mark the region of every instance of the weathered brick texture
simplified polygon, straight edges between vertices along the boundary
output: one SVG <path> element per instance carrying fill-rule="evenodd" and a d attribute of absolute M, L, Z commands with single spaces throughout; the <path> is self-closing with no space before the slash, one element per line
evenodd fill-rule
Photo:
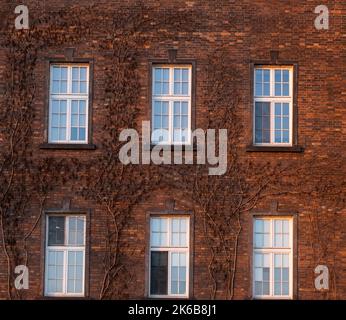
<path fill-rule="evenodd" d="M 271 161 L 283 161 L 288 164 L 294 161 L 304 162 L 314 156 L 326 167 L 326 171 L 320 173 L 322 178 L 340 172 L 335 178 L 345 182 L 345 166 L 338 168 L 328 167 L 334 158 L 345 164 L 346 122 L 345 112 L 346 100 L 346 1 L 323 1 L 330 9 L 330 30 L 316 30 L 314 26 L 314 9 L 321 1 L 224 0 L 160 1 L 147 0 L 145 4 L 163 15 L 174 12 L 193 14 L 198 18 L 191 32 L 182 31 L 163 37 L 164 31 L 149 30 L 146 35 L 151 40 L 139 49 L 138 70 L 140 77 L 140 113 L 137 121 L 150 119 L 149 93 L 149 59 L 168 59 L 168 49 L 176 48 L 178 58 L 196 61 L 196 127 L 205 127 L 206 119 L 203 90 L 206 84 L 207 56 L 220 46 L 227 52 L 238 75 L 237 85 L 240 93 L 239 113 L 244 127 L 249 128 L 251 102 L 250 87 L 250 62 L 254 60 L 270 60 L 270 51 L 279 51 L 279 59 L 298 62 L 297 100 L 298 104 L 298 144 L 304 147 L 304 153 L 260 152 L 246 152 L 246 147 L 251 139 L 249 130 L 245 130 L 240 142 L 243 157 Z M 343 204 L 338 206 L 320 201 L 300 192 L 268 197 L 256 205 L 258 209 L 269 210 L 273 200 L 278 201 L 279 209 L 298 212 L 297 254 L 298 258 L 297 299 L 346 299 L 346 263 L 346 210 Z M 104 34 L 94 31 L 91 36 L 86 35 L 81 43 L 65 45 L 75 48 L 75 58 L 93 58 L 93 141 L 97 150 L 43 150 L 39 148 L 44 139 L 46 105 L 47 57 L 64 57 L 65 47 L 51 45 L 47 50 L 38 52 L 38 60 L 34 72 L 36 91 L 33 105 L 35 114 L 32 149 L 36 154 L 57 158 L 76 157 L 82 161 L 95 157 L 99 152 L 103 138 L 103 128 L 105 71 L 111 62 L 91 45 L 103 41 Z M 125 298 L 145 298 L 145 285 L 146 269 L 145 258 L 147 238 L 146 214 L 151 208 L 164 209 L 166 200 L 175 199 L 175 209 L 191 210 L 193 206 L 181 190 L 174 190 L 168 188 L 153 190 L 148 198 L 134 207 L 128 226 L 123 235 L 127 265 L 133 277 L 126 291 Z M 49 195 L 46 208 L 61 208 L 64 198 L 69 197 L 73 208 L 90 209 L 89 275 L 89 298 L 98 299 L 103 277 L 102 262 L 105 250 L 104 232 L 107 221 L 102 207 L 75 194 L 70 184 L 65 185 Z M 209 253 L 203 235 L 203 221 L 195 214 L 195 229 L 191 231 L 194 237 L 193 290 L 192 299 L 210 299 L 210 280 L 208 272 Z M 235 299 L 251 299 L 251 283 L 249 239 L 251 215 L 245 213 L 242 217 L 242 232 L 240 238 L 235 280 Z M 22 296 L 28 299 L 42 298 L 43 277 L 42 260 L 44 253 L 41 246 L 44 235 L 39 225 L 34 231 L 28 242 L 28 249 L 30 257 L 30 287 Z M 71 1 L 23 1 L 30 8 L 30 16 L 35 16 L 71 6 Z M 314 287 L 314 268 L 319 264 L 329 264 L 333 283 L 328 292 L 319 292 Z M 137 6 L 137 1 L 89 1 L 73 1 L 73 7 L 78 9 L 95 3 L 99 12 L 116 11 L 118 6 Z M 6 274 L 6 257 L 0 248 L 0 298 L 7 299 Z M 6 80 L 3 75 L 7 61 L 5 48 L 0 48 L 0 94 Z M 325 256 L 319 257 L 320 236 L 327 233 L 331 236 Z M 28 231 L 37 216 L 40 204 L 31 203 L 27 227 Z M 320 234 L 316 234 L 310 218 L 318 213 L 321 224 Z M 0 4 L 0 12 L 9 15 L 13 8 Z M 302 191 L 311 181 L 298 181 Z M 184 19 L 175 22 L 182 26 L 192 22 Z M 340 197 L 345 194 L 345 190 L 340 190 Z"/>

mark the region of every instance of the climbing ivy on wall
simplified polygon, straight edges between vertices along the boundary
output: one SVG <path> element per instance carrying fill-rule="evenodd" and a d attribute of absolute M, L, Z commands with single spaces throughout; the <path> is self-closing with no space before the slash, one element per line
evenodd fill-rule
<path fill-rule="evenodd" d="M 233 299 L 235 286 L 240 235 L 242 231 L 242 216 L 270 197 L 290 194 L 319 197 L 323 193 L 330 201 L 330 207 L 334 206 L 340 195 L 333 179 L 320 181 L 316 178 L 319 171 L 314 160 L 283 162 L 268 162 L 244 156 L 241 138 L 245 131 L 242 125 L 242 100 L 237 68 L 225 46 L 206 50 L 204 61 L 206 78 L 202 100 L 207 111 L 207 123 L 202 124 L 205 128 L 228 129 L 228 170 L 223 176 L 209 176 L 207 165 L 156 166 L 150 165 L 124 165 L 119 161 L 118 154 L 123 142 L 119 142 L 119 133 L 126 128 L 139 128 L 138 118 L 140 111 L 140 75 L 138 71 L 138 63 L 154 32 L 156 39 L 170 43 L 177 38 L 177 33 L 185 42 L 197 36 L 207 47 L 207 40 L 192 32 L 203 28 L 201 16 L 207 13 L 192 11 L 177 12 L 166 10 L 164 15 L 159 9 L 148 8 L 140 2 L 135 7 L 122 7 L 113 11 L 103 10 L 102 6 L 74 7 L 54 12 L 47 12 L 39 17 L 30 16 L 30 30 L 14 30 L 10 17 L 1 38 L 1 44 L 6 50 L 6 82 L 0 103 L 0 236 L 2 249 L 6 258 L 6 267 L 8 298 L 22 298 L 22 294 L 13 288 L 13 270 L 16 265 L 23 264 L 30 266 L 30 248 L 27 243 L 40 222 L 47 204 L 47 198 L 61 186 L 72 185 L 75 193 L 100 205 L 107 216 L 104 235 L 105 249 L 102 268 L 104 275 L 99 294 L 100 299 L 122 298 L 132 274 L 123 261 L 125 254 L 123 232 L 126 228 L 134 206 L 144 200 L 152 190 L 166 186 L 184 190 L 193 203 L 196 217 L 202 223 L 205 243 L 210 253 L 208 268 L 210 283 L 210 298 Z M 86 42 L 90 43 L 93 50 L 106 53 L 107 66 L 104 88 L 104 117 L 102 125 L 102 140 L 98 145 L 99 151 L 95 157 L 87 161 L 71 158 L 63 159 L 48 157 L 38 151 L 38 147 L 33 144 L 34 127 L 35 115 L 34 107 L 37 94 L 35 74 L 39 53 L 52 48 L 74 46 Z M 308 191 L 300 183 L 303 176 L 316 182 Z M 318 215 L 311 216 L 311 227 L 320 226 Z M 37 211 L 32 212 L 32 203 L 38 203 Z M 95 41 L 100 33 L 104 36 L 102 41 Z M 339 187 L 345 194 L 345 185 Z M 176 23 L 183 20 L 188 22 L 184 24 Z"/>

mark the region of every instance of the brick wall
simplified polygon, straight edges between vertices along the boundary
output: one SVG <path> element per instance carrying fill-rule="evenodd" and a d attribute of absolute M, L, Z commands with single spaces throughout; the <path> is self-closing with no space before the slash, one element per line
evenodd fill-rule
<path fill-rule="evenodd" d="M 196 127 L 205 127 L 206 119 L 203 90 L 206 84 L 207 57 L 218 47 L 223 47 L 228 54 L 239 78 L 236 85 L 240 93 L 239 113 L 245 129 L 249 127 L 251 102 L 250 87 L 250 62 L 257 60 L 270 60 L 271 51 L 278 51 L 280 59 L 298 62 L 297 100 L 298 106 L 298 144 L 304 148 L 304 153 L 260 152 L 246 152 L 246 147 L 251 139 L 250 130 L 245 130 L 240 142 L 242 157 L 262 160 L 291 162 L 298 161 L 302 163 L 314 156 L 326 165 L 326 172 L 320 172 L 321 178 L 334 175 L 336 179 L 345 180 L 345 167 L 327 169 L 333 159 L 346 159 L 345 146 L 346 120 L 344 113 L 346 98 L 346 56 L 345 52 L 346 38 L 346 4 L 342 1 L 324 1 L 330 11 L 330 29 L 322 31 L 314 29 L 314 9 L 321 1 L 294 2 L 260 0 L 226 1 L 154 1 L 148 0 L 145 5 L 162 15 L 175 12 L 186 13 L 199 21 L 181 20 L 175 22 L 183 27 L 181 31 L 175 33 L 169 28 L 165 30 L 146 30 L 146 35 L 150 40 L 140 49 L 138 58 L 140 79 L 140 114 L 137 121 L 150 119 L 149 93 L 149 59 L 168 59 L 168 49 L 175 48 L 179 59 L 196 60 Z M 343 203 L 337 206 L 314 197 L 312 201 L 303 193 L 293 193 L 283 196 L 269 197 L 258 203 L 257 208 L 269 211 L 272 201 L 278 201 L 280 209 L 298 213 L 297 253 L 298 257 L 297 299 L 346 299 L 346 282 L 343 275 L 346 265 L 346 211 Z M 104 94 L 105 71 L 111 61 L 95 48 L 94 44 L 102 41 L 104 35 L 95 30 L 80 43 L 65 45 L 75 48 L 75 58 L 94 58 L 93 91 L 93 140 L 97 150 L 42 150 L 38 148 L 44 141 L 46 103 L 47 57 L 64 57 L 65 47 L 51 45 L 47 50 L 38 52 L 38 60 L 34 71 L 36 90 L 34 105 L 35 119 L 33 125 L 33 150 L 40 156 L 59 158 L 77 157 L 83 162 L 99 154 L 103 135 L 102 122 L 104 110 Z M 175 199 L 175 209 L 193 210 L 192 200 L 186 199 L 183 192 L 167 188 L 152 191 L 148 199 L 136 206 L 131 215 L 129 226 L 123 233 L 126 262 L 133 278 L 125 292 L 125 298 L 144 298 L 145 294 L 147 230 L 146 214 L 151 208 L 164 209 L 166 201 Z M 70 197 L 72 208 L 90 209 L 89 278 L 89 298 L 98 299 L 103 277 L 102 262 L 105 250 L 104 236 L 106 220 L 103 208 L 75 194 L 70 183 L 65 185 L 49 195 L 46 208 L 62 208 L 63 198 Z M 202 230 L 202 221 L 196 218 L 193 233 L 194 240 L 193 289 L 191 298 L 210 299 L 210 281 L 208 273 L 208 262 L 209 256 Z M 243 229 L 240 237 L 234 297 L 238 299 L 251 299 L 250 253 L 249 248 L 251 214 L 244 214 L 242 218 Z M 42 298 L 43 282 L 42 253 L 42 229 L 37 227 L 28 242 L 30 257 L 30 289 L 24 293 L 24 299 Z M 314 268 L 319 264 L 331 265 L 331 275 L 337 289 L 319 293 L 314 287 Z M 318 257 L 319 243 L 311 230 L 311 217 L 317 214 L 324 228 L 321 232 L 330 232 L 332 240 L 325 256 Z M 30 16 L 37 17 L 42 12 L 46 13 L 71 6 L 70 1 L 24 1 L 30 11 Z M 137 6 L 135 1 L 104 1 L 97 1 L 97 12 L 117 11 L 118 6 Z M 6 261 L 4 252 L 0 249 L 0 298 L 6 298 Z M 3 76 L 6 63 L 6 48 L 0 48 L 0 91 L 6 80 Z M 27 230 L 37 216 L 39 203 L 31 203 Z M 89 6 L 93 1 L 74 0 L 74 8 Z M 338 222 L 336 228 L 330 228 L 330 214 L 336 214 Z M 297 181 L 302 190 L 311 182 Z M 185 24 L 192 27 L 194 31 L 184 31 Z M 9 13 L 9 8 L 1 6 L 0 11 Z M 216 297 L 224 298 L 222 289 Z M 344 188 L 340 193 L 340 197 L 346 193 Z"/>

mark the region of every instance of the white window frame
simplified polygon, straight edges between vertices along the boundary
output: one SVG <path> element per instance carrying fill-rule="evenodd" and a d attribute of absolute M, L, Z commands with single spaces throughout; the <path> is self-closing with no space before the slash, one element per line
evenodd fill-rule
<path fill-rule="evenodd" d="M 285 300 L 289 299 L 293 299 L 293 285 L 294 281 L 293 276 L 293 249 L 294 245 L 293 240 L 293 217 L 284 216 L 270 217 L 267 216 L 259 217 L 258 216 L 253 218 L 253 236 L 252 271 L 252 294 L 255 299 L 281 299 Z M 289 295 L 274 295 L 274 260 L 275 254 L 289 254 Z M 269 279 L 270 283 L 269 289 L 270 295 L 255 295 L 255 253 L 264 254 L 270 254 L 270 275 Z M 274 220 L 285 220 L 289 221 L 289 248 L 281 248 L 273 246 L 274 232 Z M 255 247 L 255 224 L 256 220 L 265 220 L 270 221 L 270 235 L 271 247 L 259 248 Z"/>
<path fill-rule="evenodd" d="M 152 119 L 152 130 L 153 132 L 154 118 L 154 101 L 165 101 L 169 103 L 169 137 L 168 141 L 156 142 L 158 141 L 153 141 L 151 136 L 151 144 L 168 145 L 187 145 L 191 144 L 191 104 L 192 98 L 192 65 L 186 64 L 156 64 L 152 66 L 152 97 L 151 101 Z M 184 141 L 173 141 L 173 122 L 174 118 L 173 107 L 174 101 L 183 101 L 181 100 L 188 101 L 188 140 Z M 188 95 L 174 95 L 174 70 L 176 67 L 178 69 L 185 68 L 189 69 L 189 84 Z M 164 94 L 156 95 L 154 92 L 155 80 L 155 68 L 169 68 L 169 94 Z"/>
<path fill-rule="evenodd" d="M 262 65 L 260 66 L 255 66 L 253 74 L 253 96 L 254 100 L 253 105 L 253 144 L 257 146 L 272 146 L 285 147 L 293 145 L 293 66 L 270 66 Z M 256 122 L 255 124 L 256 115 L 255 110 L 256 102 L 265 102 L 270 103 L 270 143 L 260 143 L 256 142 L 255 129 L 256 131 Z M 289 103 L 289 143 L 275 142 L 275 103 Z M 261 69 L 265 69 L 270 70 L 270 96 L 256 96 L 256 71 Z M 275 70 L 289 70 L 289 96 L 275 96 Z"/>
<path fill-rule="evenodd" d="M 189 290 L 190 256 L 190 216 L 171 216 L 167 217 L 163 216 L 156 216 L 154 215 L 150 217 L 149 228 L 150 235 L 149 244 L 150 248 L 149 253 L 149 272 L 148 270 L 149 278 L 148 286 L 149 292 L 149 297 L 154 298 L 189 298 Z M 167 295 L 155 295 L 151 294 L 151 252 L 156 252 L 168 252 L 168 260 L 167 281 L 168 279 L 167 288 Z M 186 253 L 186 294 L 171 294 L 171 257 L 172 253 Z M 168 246 L 151 246 L 151 218 L 160 218 L 168 220 L 167 236 Z M 171 231 L 172 219 L 178 219 L 183 218 L 187 219 L 187 230 L 186 235 L 187 247 L 170 247 L 171 237 L 172 233 Z"/>
<path fill-rule="evenodd" d="M 86 232 L 86 215 L 66 214 L 53 214 L 55 213 L 46 215 L 46 234 L 45 265 L 45 279 L 44 292 L 45 296 L 60 297 L 85 297 L 85 272 L 86 268 L 85 264 Z M 68 260 L 67 258 L 70 251 L 83 251 L 83 263 L 82 286 L 82 293 L 67 293 L 68 268 L 67 266 Z M 64 265 L 63 266 L 63 279 L 62 292 L 60 293 L 55 292 L 55 293 L 48 292 L 48 255 L 50 251 L 58 251 L 63 252 Z M 64 239 L 65 241 L 64 246 L 48 246 L 49 236 L 49 217 L 65 217 L 65 222 Z M 69 219 L 66 218 L 70 218 L 72 217 L 79 218 L 84 217 L 84 246 L 68 246 L 69 228 Z"/>
<path fill-rule="evenodd" d="M 48 139 L 48 143 L 65 144 L 87 144 L 89 140 L 88 133 L 89 135 L 89 97 L 90 89 L 89 91 L 90 71 L 89 64 L 83 63 L 72 63 L 68 64 L 60 63 L 55 63 L 50 65 L 50 77 L 49 100 L 49 114 Z M 52 100 L 56 100 L 55 99 L 67 101 L 66 124 L 66 140 L 52 140 L 51 137 L 52 104 Z M 72 100 L 84 100 L 86 104 L 86 109 L 85 140 L 71 140 L 71 104 Z M 83 94 L 79 93 L 72 93 L 72 67 L 86 67 L 87 71 L 86 78 L 86 85 L 87 93 Z M 53 83 L 53 67 L 67 67 L 67 93 L 52 93 Z"/>

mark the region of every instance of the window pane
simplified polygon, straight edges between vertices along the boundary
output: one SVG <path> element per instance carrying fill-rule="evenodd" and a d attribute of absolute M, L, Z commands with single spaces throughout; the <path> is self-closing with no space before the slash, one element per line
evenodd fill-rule
<path fill-rule="evenodd" d="M 81 251 L 69 251 L 68 254 L 68 264 L 67 285 L 67 292 L 70 293 L 82 293 L 82 284 L 83 278 L 82 280 L 84 266 L 83 259 L 83 252 Z"/>
<path fill-rule="evenodd" d="M 51 131 L 51 139 L 52 141 L 56 141 L 59 140 L 59 129 L 57 128 L 52 128 Z"/>
<path fill-rule="evenodd" d="M 81 67 L 80 70 L 80 80 L 83 81 L 87 81 L 87 68 L 85 67 Z"/>
<path fill-rule="evenodd" d="M 67 93 L 67 81 L 61 81 L 60 84 L 60 93 Z"/>
<path fill-rule="evenodd" d="M 275 141 L 276 143 L 280 143 L 282 142 L 281 131 L 279 130 L 275 130 Z"/>
<path fill-rule="evenodd" d="M 163 82 L 162 85 L 162 94 L 169 94 L 169 83 L 167 82 Z"/>
<path fill-rule="evenodd" d="M 181 69 L 177 68 L 175 68 L 174 71 L 174 81 L 177 82 L 181 82 L 182 78 L 181 80 Z"/>
<path fill-rule="evenodd" d="M 289 128 L 289 118 L 287 117 L 285 117 L 282 119 L 283 123 L 283 127 L 281 128 L 286 129 L 288 130 Z"/>
<path fill-rule="evenodd" d="M 180 128 L 181 124 L 180 126 L 180 118 L 181 120 L 180 116 L 174 116 L 173 121 L 173 127 L 176 128 Z"/>
<path fill-rule="evenodd" d="M 258 233 L 263 233 L 264 231 L 264 221 L 259 219 L 256 219 L 255 222 L 255 232 Z"/>
<path fill-rule="evenodd" d="M 262 295 L 262 281 L 255 281 L 255 295 L 259 296 Z"/>
<path fill-rule="evenodd" d="M 77 67 L 73 67 L 72 70 L 72 81 L 79 81 L 79 68 Z"/>
<path fill-rule="evenodd" d="M 188 87 L 189 89 L 188 84 L 187 82 L 183 82 L 182 85 L 182 94 L 184 95 L 188 95 Z"/>
<path fill-rule="evenodd" d="M 59 125 L 59 115 L 57 114 L 53 114 L 52 117 L 51 123 L 52 127 L 58 127 Z"/>
<path fill-rule="evenodd" d="M 263 237 L 263 247 L 270 247 L 270 234 L 264 234 Z"/>
<path fill-rule="evenodd" d="M 182 116 L 181 121 L 181 128 L 186 128 L 187 130 L 188 126 L 188 116 Z"/>
<path fill-rule="evenodd" d="M 281 92 L 281 83 L 277 84 L 275 84 L 275 95 L 277 96 L 281 96 L 282 95 Z"/>
<path fill-rule="evenodd" d="M 64 245 L 65 225 L 65 217 L 49 216 L 48 219 L 48 245 L 51 246 L 55 246 Z"/>
<path fill-rule="evenodd" d="M 60 85 L 59 87 L 60 82 L 58 81 L 53 81 L 52 92 L 53 93 L 59 93 L 59 91 Z"/>
<path fill-rule="evenodd" d="M 183 69 L 182 70 L 182 81 L 184 82 L 188 82 L 189 80 L 189 69 L 185 68 Z"/>
<path fill-rule="evenodd" d="M 274 295 L 281 295 L 281 283 L 279 283 L 275 282 L 274 289 Z"/>
<path fill-rule="evenodd" d="M 161 92 L 161 83 L 159 82 L 155 82 L 154 85 L 154 94 L 159 95 Z"/>
<path fill-rule="evenodd" d="M 161 81 L 162 79 L 162 69 L 160 68 L 155 68 L 154 71 L 154 77 L 155 81 Z"/>
<path fill-rule="evenodd" d="M 167 295 L 168 293 L 168 252 L 155 252 L 151 251 L 151 262 L 150 285 L 150 293 L 153 295 Z"/>
<path fill-rule="evenodd" d="M 165 82 L 169 82 L 169 70 L 168 68 L 164 68 L 163 71 L 163 81 Z"/>
<path fill-rule="evenodd" d="M 284 132 L 283 130 L 283 143 L 289 143 L 289 131 L 285 130 Z"/>
<path fill-rule="evenodd" d="M 79 141 L 85 141 L 86 137 L 86 132 L 85 128 L 79 128 Z"/>
<path fill-rule="evenodd" d="M 256 83 L 255 86 L 255 95 L 258 96 L 262 96 L 262 84 L 260 83 Z"/>
<path fill-rule="evenodd" d="M 174 294 L 185 294 L 186 292 L 186 254 L 184 253 L 172 253 L 171 259 L 172 263 L 171 271 L 171 293 Z M 172 283 L 173 282 L 178 282 L 178 286 L 174 288 L 173 288 Z M 173 278 L 173 272 L 175 277 L 176 275 L 177 277 L 178 278 Z M 176 292 L 172 290 L 176 288 Z"/>
<path fill-rule="evenodd" d="M 289 70 L 283 70 L 283 82 L 289 82 Z"/>
<path fill-rule="evenodd" d="M 287 281 L 285 282 L 289 281 L 289 268 L 283 268 L 282 271 L 282 281 Z"/>
<path fill-rule="evenodd" d="M 263 247 L 263 241 L 264 243 L 263 234 L 256 234 L 255 237 L 255 246 L 258 247 Z"/>
<path fill-rule="evenodd" d="M 69 235 L 68 244 L 71 245 L 77 246 L 82 245 L 84 245 L 84 240 L 85 218 L 83 217 L 69 217 Z"/>
<path fill-rule="evenodd" d="M 264 69 L 263 72 L 263 78 L 264 82 L 269 83 L 270 81 L 270 70 L 268 69 Z"/>
<path fill-rule="evenodd" d="M 80 100 L 79 103 L 79 113 L 82 114 L 86 114 L 86 101 L 84 100 Z"/>
<path fill-rule="evenodd" d="M 255 142 L 258 143 L 266 143 L 270 142 L 270 103 L 268 102 L 256 102 L 255 105 L 255 133 L 256 131 Z"/>
<path fill-rule="evenodd" d="M 167 243 L 168 223 L 168 219 L 164 218 L 151 218 L 151 246 L 153 246 L 157 247 L 162 246 L 164 247 L 168 245 Z"/>
<path fill-rule="evenodd" d="M 188 115 L 188 102 L 184 101 L 181 103 L 181 114 L 186 115 Z"/>
<path fill-rule="evenodd" d="M 287 282 L 283 282 L 282 285 L 282 295 L 289 295 L 289 283 Z"/>
<path fill-rule="evenodd" d="M 281 70 L 275 70 L 275 82 L 281 82 Z"/>
<path fill-rule="evenodd" d="M 262 81 L 262 70 L 260 69 L 256 69 L 255 72 L 255 82 L 257 83 L 261 83 Z"/>
<path fill-rule="evenodd" d="M 60 106 L 59 100 L 52 100 L 52 113 L 58 114 L 60 111 L 60 109 L 59 104 Z"/>
<path fill-rule="evenodd" d="M 71 125 L 74 126 L 78 126 L 78 115 L 72 115 L 71 118 Z"/>
<path fill-rule="evenodd" d="M 274 268 L 274 281 L 279 282 L 281 281 L 281 268 Z"/>
<path fill-rule="evenodd" d="M 270 94 L 270 84 L 268 83 L 264 83 L 263 90 L 263 95 L 265 96 L 269 96 Z"/>
<path fill-rule="evenodd" d="M 60 80 L 60 68 L 56 66 L 54 66 L 53 69 L 52 73 L 52 77 L 53 81 L 56 80 Z"/>
<path fill-rule="evenodd" d="M 182 93 L 181 90 L 181 85 L 180 83 L 176 83 L 175 81 L 174 86 L 174 94 L 175 94 L 177 95 Z"/>
<path fill-rule="evenodd" d="M 67 72 L 68 68 L 66 67 L 61 67 L 61 80 L 67 80 Z"/>
<path fill-rule="evenodd" d="M 84 82 L 80 82 L 80 93 L 87 93 L 87 83 L 83 81 Z"/>
<path fill-rule="evenodd" d="M 47 287 L 47 291 L 50 293 L 62 293 L 63 277 L 64 252 L 60 251 L 50 250 L 48 252 L 47 279 L 46 285 Z"/>
<path fill-rule="evenodd" d="M 71 140 L 78 140 L 78 128 L 71 128 Z"/>
<path fill-rule="evenodd" d="M 284 115 L 288 116 L 289 114 L 289 104 L 287 103 L 283 103 L 283 115 Z"/>
<path fill-rule="evenodd" d="M 267 282 L 263 282 L 263 295 L 269 295 L 270 293 L 269 284 L 271 283 Z"/>
<path fill-rule="evenodd" d="M 282 95 L 285 96 L 289 96 L 289 84 L 283 84 L 283 88 Z"/>

